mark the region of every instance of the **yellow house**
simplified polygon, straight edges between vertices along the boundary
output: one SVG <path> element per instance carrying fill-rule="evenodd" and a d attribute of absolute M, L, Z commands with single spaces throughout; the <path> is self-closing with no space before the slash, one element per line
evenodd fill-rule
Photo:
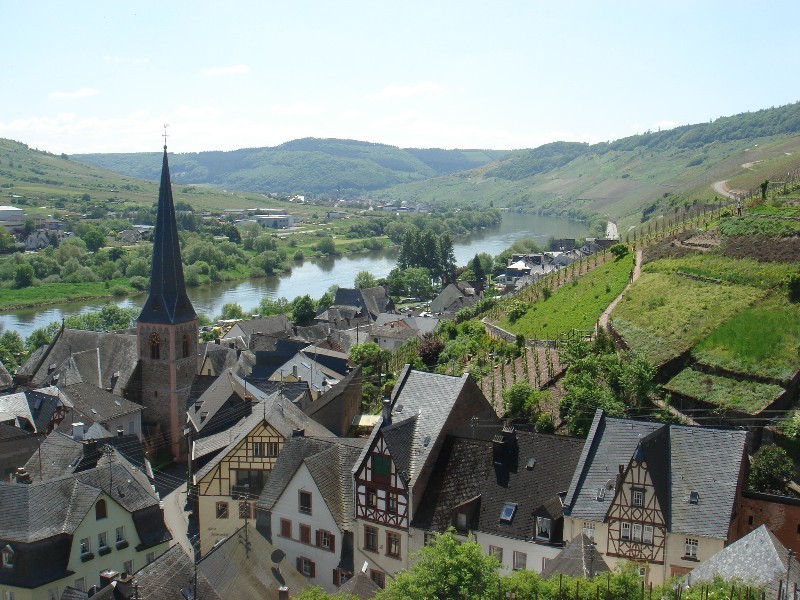
<path fill-rule="evenodd" d="M 101 577 L 114 573 L 131 573 L 141 568 L 167 550 L 171 535 L 165 524 L 159 501 L 145 476 L 124 460 L 115 460 L 87 471 L 37 483 L 0 483 L 0 597 L 4 600 L 56 600 L 67 586 L 86 591 L 101 584 Z"/>
<path fill-rule="evenodd" d="M 250 415 L 229 429 L 195 441 L 192 450 L 193 462 L 215 455 L 193 475 L 194 488 L 199 526 L 201 555 L 205 556 L 216 545 L 244 525 L 246 520 L 255 518 L 255 504 L 284 444 L 285 439 L 295 435 L 312 435 L 318 437 L 334 437 L 330 431 L 309 418 L 292 403 L 278 393 L 268 396 L 256 388 L 251 392 L 256 403 Z"/>

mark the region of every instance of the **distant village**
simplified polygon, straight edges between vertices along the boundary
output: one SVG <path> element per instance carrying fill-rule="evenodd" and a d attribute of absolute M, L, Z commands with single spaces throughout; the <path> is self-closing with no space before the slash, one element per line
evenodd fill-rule
<path fill-rule="evenodd" d="M 63 328 L 12 374 L 0 367 L 0 596 L 1 600 L 111 598 L 291 598 L 315 584 L 330 593 L 370 598 L 413 564 L 418 551 L 446 530 L 477 543 L 500 562 L 502 572 L 533 571 L 544 577 L 593 577 L 630 561 L 644 585 L 660 585 L 675 578 L 684 586 L 721 577 L 761 577 L 773 598 L 800 583 L 800 500 L 745 490 L 749 432 L 629 420 L 596 411 L 586 439 L 537 432 L 533 426 L 502 419 L 473 379 L 402 368 L 393 387 L 384 390 L 380 411 L 362 412 L 362 368 L 348 359 L 349 348 L 366 341 L 393 351 L 411 337 L 421 337 L 483 296 L 480 282 L 449 283 L 431 303 L 400 311 L 383 287 L 336 289 L 333 303 L 305 327 L 295 326 L 284 315 L 222 321 L 217 339 L 201 342 L 196 313 L 186 293 L 165 147 L 155 226 L 120 232 L 120 240 L 133 243 L 144 233 L 154 240 L 150 287 L 134 329 L 110 333 Z M 579 243 L 557 239 L 557 250 L 513 255 L 498 282 L 507 293 L 618 242 L 618 235 Z M 279 211 L 242 209 L 234 222 L 279 229 L 295 226 L 298 218 Z M 43 218 L 21 243 L 30 251 L 39 248 L 37 241 L 64 234 L 57 223 Z M 0 207 L 0 225 L 24 224 L 28 216 L 9 206 Z"/>

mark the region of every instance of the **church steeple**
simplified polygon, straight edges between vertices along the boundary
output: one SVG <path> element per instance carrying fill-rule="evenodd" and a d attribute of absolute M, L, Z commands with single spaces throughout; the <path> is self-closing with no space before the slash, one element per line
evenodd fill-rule
<path fill-rule="evenodd" d="M 195 320 L 197 315 L 186 293 L 170 178 L 166 143 L 164 151 L 156 221 L 153 239 L 153 248 L 151 278 L 148 298 L 137 320 L 145 323 L 176 324 Z"/>

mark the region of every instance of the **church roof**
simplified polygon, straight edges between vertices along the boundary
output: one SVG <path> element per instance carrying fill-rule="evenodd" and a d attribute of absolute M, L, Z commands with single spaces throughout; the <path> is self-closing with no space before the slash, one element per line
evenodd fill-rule
<path fill-rule="evenodd" d="M 154 237 L 151 278 L 148 298 L 137 320 L 146 323 L 176 324 L 196 319 L 196 313 L 186 293 L 170 178 L 166 146 L 165 144 Z"/>

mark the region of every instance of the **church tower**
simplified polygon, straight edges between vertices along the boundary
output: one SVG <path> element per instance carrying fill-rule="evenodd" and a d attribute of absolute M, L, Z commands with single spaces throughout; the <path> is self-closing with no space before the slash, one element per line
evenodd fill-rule
<path fill-rule="evenodd" d="M 153 440 L 159 451 L 164 443 L 174 459 L 186 455 L 182 432 L 186 419 L 186 403 L 197 368 L 198 338 L 197 315 L 186 293 L 170 178 L 166 144 L 165 143 L 156 221 L 153 237 L 152 268 L 148 298 L 136 322 L 138 352 L 141 371 L 142 391 L 141 400 L 146 409 L 146 421 L 160 425 L 161 436 Z"/>

